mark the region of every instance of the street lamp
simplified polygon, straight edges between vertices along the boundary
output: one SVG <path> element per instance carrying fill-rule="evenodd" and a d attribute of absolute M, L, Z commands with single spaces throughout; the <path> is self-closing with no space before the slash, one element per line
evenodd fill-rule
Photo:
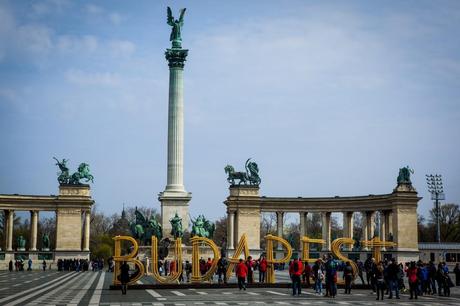
<path fill-rule="evenodd" d="M 440 208 L 439 201 L 445 199 L 445 197 L 443 189 L 442 176 L 437 174 L 435 175 L 429 174 L 431 175 L 426 175 L 427 184 L 428 186 L 428 190 L 431 194 L 431 199 L 435 201 L 435 214 L 436 218 L 437 228 L 436 238 L 438 243 L 442 242 L 441 241 L 440 234 Z"/>

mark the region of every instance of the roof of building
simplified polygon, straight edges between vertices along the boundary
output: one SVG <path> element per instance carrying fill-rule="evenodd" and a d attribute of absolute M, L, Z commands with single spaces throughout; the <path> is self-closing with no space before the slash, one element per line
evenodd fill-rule
<path fill-rule="evenodd" d="M 418 246 L 419 246 L 419 250 L 460 250 L 460 243 L 454 243 L 446 242 L 442 243 L 432 242 L 425 242 L 423 243 L 419 243 Z"/>

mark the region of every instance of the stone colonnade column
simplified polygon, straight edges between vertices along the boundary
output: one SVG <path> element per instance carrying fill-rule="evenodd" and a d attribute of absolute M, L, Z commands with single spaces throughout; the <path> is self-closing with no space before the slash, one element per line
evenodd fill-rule
<path fill-rule="evenodd" d="M 353 212 L 343 212 L 343 230 L 344 238 L 353 238 Z M 353 248 L 351 248 L 347 245 L 345 245 L 344 248 L 346 250 L 350 250 Z"/>
<path fill-rule="evenodd" d="M 86 210 L 85 213 L 85 217 L 84 234 L 83 251 L 89 251 L 90 233 L 90 210 Z"/>
<path fill-rule="evenodd" d="M 391 211 L 385 211 L 384 217 L 385 219 L 385 225 L 384 230 L 386 239 L 389 240 L 390 238 L 390 233 L 392 224 L 391 223 Z"/>
<path fill-rule="evenodd" d="M 368 240 L 372 238 L 373 238 L 375 231 L 375 223 L 374 221 L 375 213 L 371 211 L 368 211 L 366 212 L 367 216 L 366 220 L 367 222 L 368 234 L 367 238 Z"/>
<path fill-rule="evenodd" d="M 386 235 L 385 231 L 386 223 L 386 219 L 385 214 L 386 216 L 386 211 L 380 211 L 380 220 L 379 237 L 381 241 L 386 241 Z M 382 251 L 386 251 L 386 248 L 384 247 L 382 247 Z"/>
<path fill-rule="evenodd" d="M 232 250 L 234 249 L 234 220 L 235 212 L 231 211 L 228 212 L 227 225 L 227 249 Z"/>
<path fill-rule="evenodd" d="M 277 236 L 282 238 L 283 236 L 283 222 L 284 212 L 276 212 L 277 216 Z M 279 242 L 277 248 L 278 250 L 282 250 L 282 246 Z"/>
<path fill-rule="evenodd" d="M 300 230 L 299 228 L 300 237 L 306 236 L 307 234 L 307 222 L 308 212 L 301 212 L 299 213 L 300 225 Z"/>
<path fill-rule="evenodd" d="M 368 240 L 369 233 L 368 222 L 367 220 L 368 218 L 367 212 L 361 212 L 362 216 L 362 239 L 360 240 Z M 367 251 L 370 249 L 367 247 L 363 247 L 362 249 L 363 251 Z"/>
<path fill-rule="evenodd" d="M 38 225 L 38 211 L 30 211 L 31 215 L 30 232 L 30 246 L 29 250 L 32 251 L 36 251 L 37 249 L 37 245 Z"/>
<path fill-rule="evenodd" d="M 306 226 L 307 222 L 308 212 L 300 212 L 299 215 L 300 223 L 300 227 L 299 231 L 301 240 L 302 237 L 307 235 L 307 230 Z M 299 241 L 300 250 L 303 250 L 303 244 Z"/>
<path fill-rule="evenodd" d="M 6 238 L 6 251 L 13 251 L 13 229 L 14 215 L 14 211 L 12 210 L 6 211 L 7 213 L 6 217 L 5 215 L 6 223 L 6 227 L 7 231 Z"/>
<path fill-rule="evenodd" d="M 330 251 L 331 245 L 331 212 L 323 212 L 322 215 L 322 239 L 324 239 L 326 243 L 323 246 L 322 251 Z"/>

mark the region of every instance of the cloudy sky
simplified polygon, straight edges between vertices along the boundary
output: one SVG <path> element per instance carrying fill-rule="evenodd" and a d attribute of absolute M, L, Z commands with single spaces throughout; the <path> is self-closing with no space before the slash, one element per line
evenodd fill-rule
<path fill-rule="evenodd" d="M 460 203 L 460 35 L 460 2 L 456 1 L 203 1 L 0 1 L 0 193 L 56 194 L 58 189 L 53 156 L 70 159 L 71 171 L 84 161 L 89 163 L 95 178 L 92 190 L 99 209 L 109 213 L 120 212 L 122 204 L 160 207 L 156 196 L 166 185 L 166 162 L 168 71 L 164 50 L 169 47 L 170 28 L 166 23 L 166 7 L 170 4 L 176 16 L 180 7 L 187 7 L 182 45 L 190 50 L 185 69 L 185 187 L 194 195 L 190 205 L 191 214 L 205 213 L 213 219 L 224 215 L 228 187 L 223 168 L 228 162 L 241 170 L 250 156 L 259 164 L 262 179 L 261 194 L 268 196 L 342 196 L 390 193 L 395 186 L 399 168 L 407 165 L 416 170 L 412 180 L 421 197 L 419 212 L 425 214 L 432 205 L 426 188 L 425 173 L 443 174 L 447 202 Z"/>

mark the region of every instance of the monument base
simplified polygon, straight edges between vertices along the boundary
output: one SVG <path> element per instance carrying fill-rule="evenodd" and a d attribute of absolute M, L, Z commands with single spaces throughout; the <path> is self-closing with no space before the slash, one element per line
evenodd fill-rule
<path fill-rule="evenodd" d="M 186 231 L 189 227 L 189 206 L 188 204 L 191 199 L 191 193 L 185 192 L 171 192 L 165 191 L 160 193 L 158 199 L 161 203 L 161 221 L 162 231 L 163 237 L 171 237 L 171 228 L 170 220 L 174 217 L 176 213 L 182 220 L 182 228 Z"/>

